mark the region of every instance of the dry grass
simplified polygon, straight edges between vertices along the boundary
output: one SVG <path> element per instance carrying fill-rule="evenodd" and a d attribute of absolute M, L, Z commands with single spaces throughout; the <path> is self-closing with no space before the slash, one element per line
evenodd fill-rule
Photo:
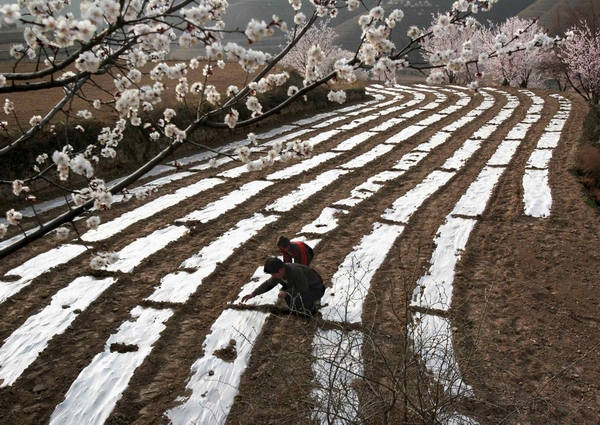
<path fill-rule="evenodd" d="M 584 131 L 582 138 L 582 144 L 580 148 L 576 159 L 575 170 L 579 176 L 581 182 L 588 192 L 591 199 L 595 202 L 596 206 L 600 205 L 600 108 L 596 107 L 592 107 L 583 127 Z"/>
<path fill-rule="evenodd" d="M 586 145 L 581 148 L 578 154 L 577 163 L 577 171 L 580 176 L 580 181 L 588 191 L 590 196 L 595 201 L 596 205 L 600 205 L 600 149 L 591 145 Z"/>

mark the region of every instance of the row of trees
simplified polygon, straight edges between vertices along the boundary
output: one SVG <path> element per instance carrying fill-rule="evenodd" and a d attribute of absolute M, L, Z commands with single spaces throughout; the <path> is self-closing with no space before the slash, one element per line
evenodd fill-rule
<path fill-rule="evenodd" d="M 444 36 L 422 38 L 420 53 L 426 65 L 439 67 L 429 72 L 429 82 L 436 84 L 443 83 L 469 85 L 475 89 L 481 81 L 524 88 L 547 88 L 547 80 L 553 80 L 561 90 L 572 88 L 588 100 L 597 103 L 600 99 L 600 69 L 597 65 L 600 61 L 600 33 L 584 20 L 567 31 L 562 39 L 546 40 L 547 46 L 543 49 L 536 48 L 537 38 L 543 30 L 536 20 L 529 20 L 512 17 L 502 23 L 485 26 L 472 17 L 465 19 L 463 26 L 442 24 L 448 16 L 439 13 L 427 32 L 440 34 Z M 302 40 L 282 60 L 280 64 L 302 74 L 308 69 L 308 52 L 312 46 L 320 46 L 324 59 L 320 68 L 327 73 L 335 71 L 335 64 L 341 60 L 350 61 L 355 53 L 343 49 L 335 43 L 336 31 L 324 21 L 310 29 Z M 358 79 L 394 78 L 386 74 L 378 75 L 376 67 L 369 73 L 363 71 Z M 289 30 L 286 34 L 289 41 L 293 40 L 294 32 Z M 414 27 L 411 33 L 413 37 L 421 32 Z M 515 52 L 514 45 L 521 48 Z M 470 62 L 472 66 L 465 66 Z"/>
<path fill-rule="evenodd" d="M 463 27 L 458 26 L 448 27 L 443 33 L 444 37 L 428 38 L 423 41 L 422 57 L 432 65 L 448 62 L 448 66 L 432 71 L 429 76 L 429 81 L 436 83 L 446 83 L 470 85 L 475 88 L 482 79 L 504 85 L 526 88 L 546 87 L 545 80 L 555 80 L 561 90 L 571 87 L 588 100 L 598 104 L 600 97 L 600 33 L 593 30 L 584 22 L 566 32 L 563 38 L 555 38 L 553 42 L 546 40 L 547 46 L 543 49 L 532 49 L 537 43 L 541 29 L 536 20 L 524 20 L 517 17 L 513 17 L 502 23 L 485 27 L 474 19 L 468 19 Z M 438 15 L 437 23 L 433 24 L 429 31 L 440 31 L 439 21 L 446 18 L 442 15 Z M 472 60 L 475 56 L 479 59 L 472 67 L 462 66 L 466 62 Z M 516 52 L 512 44 L 519 48 Z M 490 50 L 496 54 L 489 56 Z"/>
<path fill-rule="evenodd" d="M 595 31 L 586 23 L 582 26 L 576 27 L 567 32 L 566 36 L 568 41 L 561 50 L 557 52 L 556 61 L 550 62 L 548 69 L 553 71 L 553 74 L 558 81 L 565 81 L 587 100 L 595 104 L 600 103 L 600 31 Z"/>
<path fill-rule="evenodd" d="M 26 221 L 18 210 L 12 209 L 6 213 L 8 225 L 0 224 L 0 236 L 4 236 L 12 226 L 23 233 L 0 251 L 1 259 L 51 231 L 61 228 L 60 235 L 68 235 L 75 219 L 82 216 L 98 217 L 101 210 L 111 208 L 112 194 L 119 193 L 183 146 L 206 147 L 194 137 L 203 128 L 228 130 L 248 127 L 278 112 L 316 88 L 336 81 L 351 83 L 368 69 L 375 78 L 393 83 L 398 71 L 411 68 L 430 73 L 431 83 L 467 74 L 473 88 L 483 75 L 486 60 L 510 60 L 520 52 L 538 55 L 553 48 L 562 39 L 549 37 L 533 24 L 526 26 L 518 36 L 499 27 L 486 30 L 496 42 L 484 44 L 475 37 L 480 31 L 473 16 L 492 7 L 499 0 L 459 0 L 428 29 L 410 28 L 410 41 L 404 46 L 395 45 L 390 37 L 404 14 L 400 9 L 385 10 L 379 0 L 288 0 L 295 12 L 294 21 L 287 24 L 275 15 L 269 20 L 250 19 L 245 29 L 227 29 L 222 19 L 229 6 L 226 0 L 94 0 L 81 3 L 79 17 L 63 12 L 68 0 L 35 1 L 22 0 L 17 4 L 0 6 L 0 21 L 12 25 L 18 23 L 24 27 L 24 43 L 13 46 L 11 50 L 14 61 L 11 72 L 0 74 L 0 94 L 5 96 L 4 110 L 10 119 L 0 123 L 4 135 L 0 147 L 0 158 L 30 148 L 33 138 L 52 134 L 53 145 L 38 153 L 36 162 L 22 165 L 17 174 L 8 176 L 0 183 L 11 186 L 14 194 L 35 209 L 36 195 L 33 190 L 37 181 L 45 181 L 62 190 L 68 199 L 62 211 L 47 221 Z M 118 158 L 121 153 L 120 145 L 125 131 L 135 131 L 150 144 L 159 147 L 159 153 L 117 184 L 108 188 L 97 172 L 98 164 Z M 323 22 L 335 18 L 340 8 L 365 11 L 358 20 L 362 35 L 357 51 L 325 54 L 326 40 L 310 38 L 312 27 L 323 33 L 329 31 Z M 31 116 L 15 107 L 17 98 L 51 90 L 56 94 L 53 105 L 43 114 Z M 173 63 L 166 60 L 174 42 L 185 49 L 202 45 L 207 55 L 201 78 L 190 79 L 193 70 L 202 65 L 198 57 Z M 248 77 L 242 86 L 232 86 L 220 91 L 211 81 L 215 69 L 239 66 Z M 76 146 L 73 129 L 84 132 L 90 119 L 102 113 L 103 128 L 88 146 Z M 288 42 L 276 56 L 251 48 L 277 31 L 288 32 Z M 309 152 L 292 143 L 261 158 L 241 157 L 255 169 L 281 156 L 296 152 Z M 286 86 L 288 97 L 274 106 L 265 107 L 259 99 Z M 293 86 L 288 82 L 289 74 L 280 67 L 285 64 L 302 69 L 302 86 Z M 226 40 L 230 34 L 244 34 L 248 42 L 247 47 Z M 304 42 L 301 61 L 293 65 L 291 51 Z M 344 102 L 344 92 L 332 89 L 328 99 L 335 102 Z M 460 34 L 461 46 L 448 46 L 449 34 Z M 100 218 L 77 221 L 96 227 Z M 414 52 L 422 52 L 426 60 L 414 59 Z M 520 76 L 505 76 L 509 80 L 524 79 Z M 176 99 L 177 105 L 166 102 L 168 98 Z"/>

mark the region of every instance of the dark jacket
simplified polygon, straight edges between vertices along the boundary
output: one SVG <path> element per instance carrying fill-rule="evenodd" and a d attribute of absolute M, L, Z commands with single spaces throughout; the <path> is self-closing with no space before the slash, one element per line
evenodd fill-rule
<path fill-rule="evenodd" d="M 291 241 L 290 244 L 290 249 L 291 253 L 283 252 L 283 260 L 285 263 L 289 263 L 293 262 L 309 266 L 311 262 L 314 257 L 314 252 L 312 248 L 304 242 L 298 241 Z"/>
<path fill-rule="evenodd" d="M 324 289 L 322 278 L 315 270 L 307 266 L 295 263 L 285 263 L 285 275 L 284 279 L 277 279 L 272 277 L 261 284 L 258 288 L 253 291 L 253 295 L 259 295 L 269 291 L 278 285 L 282 285 L 281 290 L 289 294 L 293 297 L 297 295 L 301 295 L 316 290 L 320 291 Z"/>

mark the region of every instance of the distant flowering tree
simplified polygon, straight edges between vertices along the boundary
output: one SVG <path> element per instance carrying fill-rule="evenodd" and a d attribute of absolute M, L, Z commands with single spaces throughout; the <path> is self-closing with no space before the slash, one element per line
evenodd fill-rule
<path fill-rule="evenodd" d="M 548 40 L 540 37 L 541 29 L 535 20 L 524 20 L 517 17 L 511 17 L 504 22 L 493 26 L 482 32 L 486 50 L 492 50 L 497 53 L 487 61 L 484 67 L 486 74 L 504 85 L 524 88 L 531 87 L 543 87 L 543 64 L 552 53 L 550 49 L 540 48 L 540 41 L 542 45 Z"/>
<path fill-rule="evenodd" d="M 354 52 L 344 49 L 334 43 L 334 41 L 338 36 L 334 29 L 328 25 L 330 21 L 329 19 L 312 26 L 306 33 L 304 37 L 298 42 L 280 62 L 281 66 L 291 68 L 300 74 L 312 78 L 311 74 L 322 75 L 326 75 L 335 70 L 336 61 L 343 60 L 348 63 L 354 56 Z M 290 43 L 296 36 L 297 28 L 286 31 L 286 38 Z M 315 63 L 319 63 L 319 68 L 315 67 Z"/>
<path fill-rule="evenodd" d="M 557 37 L 552 38 L 543 33 L 534 21 L 524 21 L 515 17 L 508 20 L 503 24 L 486 29 L 470 16 L 463 19 L 458 26 L 452 14 L 438 14 L 424 39 L 420 29 L 412 27 L 408 35 L 422 44 L 421 53 L 432 69 L 428 77 L 428 82 L 432 84 L 453 83 L 467 84 L 470 88 L 477 89 L 483 76 L 487 75 L 508 85 L 527 87 L 533 85 L 541 85 L 541 63 L 555 45 L 561 40 Z M 456 2 L 454 6 L 461 10 L 468 6 L 466 2 Z"/>
<path fill-rule="evenodd" d="M 35 197 L 30 188 L 32 182 L 43 179 L 62 189 L 71 200 L 55 217 L 44 223 L 35 219 L 25 220 L 20 212 L 11 210 L 6 213 L 8 224 L 20 228 L 22 235 L 0 250 L 0 259 L 46 234 L 70 223 L 76 228 L 84 223 L 91 227 L 98 225 L 99 219 L 74 222 L 77 217 L 93 215 L 111 207 L 113 197 L 170 156 L 182 146 L 201 146 L 190 137 L 203 128 L 227 129 L 248 127 L 276 113 L 315 88 L 331 80 L 352 81 L 359 69 L 370 69 L 374 76 L 393 83 L 396 71 L 408 67 L 423 69 L 447 68 L 450 60 L 424 64 L 408 61 L 408 53 L 419 50 L 426 40 L 444 37 L 445 31 L 410 29 L 411 40 L 404 46 L 396 46 L 390 39 L 392 30 L 404 15 L 400 9 L 386 11 L 379 0 L 309 0 L 287 0 L 295 12 L 291 36 L 278 54 L 271 55 L 249 47 L 279 31 L 288 31 L 288 24 L 275 15 L 268 21 L 250 19 L 245 29 L 227 29 L 223 19 L 229 5 L 226 0 L 93 0 L 78 2 L 80 12 L 77 17 L 63 10 L 70 0 L 21 0 L 17 3 L 0 6 L 0 22 L 10 25 L 19 24 L 24 28 L 24 42 L 9 49 L 14 61 L 12 71 L 0 75 L 0 94 L 5 97 L 4 112 L 11 117 L 11 124 L 2 120 L 0 127 L 5 137 L 0 144 L 0 157 L 28 147 L 35 134 L 52 134 L 60 145 L 39 155 L 33 164 L 24 164 L 20 174 L 0 183 L 11 186 L 15 195 L 30 202 L 35 213 Z M 341 6 L 353 11 L 367 10 L 358 20 L 362 33 L 358 49 L 348 58 L 336 60 L 332 70 L 322 46 L 313 43 L 307 50 L 303 86 L 288 88 L 289 98 L 266 110 L 257 97 L 287 83 L 288 75 L 278 67 L 319 21 L 335 18 Z M 151 143 L 160 147 L 160 152 L 128 176 L 109 187 L 96 173 L 97 163 L 119 158 L 124 131 L 129 128 L 137 129 Z M 56 123 L 61 121 L 80 132 L 86 130 L 85 122 L 98 112 L 112 116 L 93 143 L 84 148 L 73 148 L 71 132 L 57 130 Z M 464 27 L 471 15 L 488 9 L 499 0 L 456 0 L 440 25 Z M 14 107 L 17 96 L 52 89 L 57 93 L 53 108 L 39 115 Z M 248 152 L 239 152 L 239 159 L 255 169 L 281 158 L 310 153 L 310 148 L 299 143 L 284 146 L 252 161 Z M 237 66 L 247 73 L 248 79 L 242 87 L 232 86 L 220 92 L 212 81 L 213 69 Z M 206 56 L 174 62 L 165 61 L 174 42 L 185 48 L 201 46 Z M 244 34 L 248 47 L 227 40 L 228 34 Z M 206 60 L 201 79 L 190 79 L 190 71 L 201 67 L 201 59 Z M 331 101 L 344 102 L 345 93 L 333 90 L 328 97 Z M 554 41 L 540 34 L 534 43 L 546 46 Z M 470 56 L 463 65 L 477 65 L 478 57 Z M 7 234 L 7 226 L 0 224 L 0 238 Z M 430 51 L 431 57 L 443 57 L 442 51 Z M 100 79 L 112 78 L 112 85 L 101 84 Z M 168 104 L 166 98 L 175 98 L 179 106 Z M 188 114 L 178 114 L 179 107 L 187 109 Z M 90 95 L 101 91 L 103 96 Z M 529 48 L 524 45 L 514 50 Z"/>
<path fill-rule="evenodd" d="M 485 60 L 482 39 L 481 24 L 472 17 L 465 18 L 463 25 L 450 25 L 450 15 L 438 13 L 428 31 L 437 36 L 423 39 L 421 54 L 424 59 L 434 66 L 439 66 L 435 71 L 431 73 L 428 79 L 431 83 L 469 84 L 478 80 L 481 76 L 475 68 L 466 66 L 469 62 Z"/>
<path fill-rule="evenodd" d="M 565 76 L 574 90 L 587 100 L 596 104 L 600 102 L 600 32 L 594 33 L 588 25 L 581 27 L 577 27 L 572 29 L 566 33 L 566 37 L 558 51 L 558 56 L 566 68 Z"/>

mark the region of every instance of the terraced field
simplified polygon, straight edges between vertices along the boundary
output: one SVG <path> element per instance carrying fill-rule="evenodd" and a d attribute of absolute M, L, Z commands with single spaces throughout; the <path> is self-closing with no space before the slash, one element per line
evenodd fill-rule
<path fill-rule="evenodd" d="M 370 86 L 371 101 L 308 117 L 261 132 L 255 150 L 266 152 L 273 144 L 299 139 L 313 143 L 314 156 L 298 163 L 277 162 L 270 168 L 253 172 L 223 156 L 215 169 L 208 166 L 211 153 L 180 159 L 178 169 L 170 164 L 156 169 L 139 184 L 157 188 L 151 199 L 120 201 L 104 214 L 102 226 L 81 236 L 90 247 L 118 252 L 121 259 L 102 272 L 91 271 L 85 246 L 75 241 L 58 245 L 50 235 L 2 261 L 0 268 L 0 422 L 4 424 L 172 424 L 443 423 L 594 423 L 600 420 L 598 331 L 598 216 L 585 202 L 571 169 L 587 107 L 581 99 L 565 93 L 491 88 L 474 93 L 459 87 L 430 87 L 416 84 L 392 87 Z M 274 244 L 279 234 L 308 241 L 317 251 L 313 265 L 325 279 L 327 289 L 318 315 L 311 320 L 277 313 L 275 290 L 242 304 L 240 298 L 264 281 L 263 260 L 278 253 Z M 228 152 L 251 142 L 242 140 L 223 147 Z M 42 205 L 40 211 L 61 207 L 58 201 Z"/>

